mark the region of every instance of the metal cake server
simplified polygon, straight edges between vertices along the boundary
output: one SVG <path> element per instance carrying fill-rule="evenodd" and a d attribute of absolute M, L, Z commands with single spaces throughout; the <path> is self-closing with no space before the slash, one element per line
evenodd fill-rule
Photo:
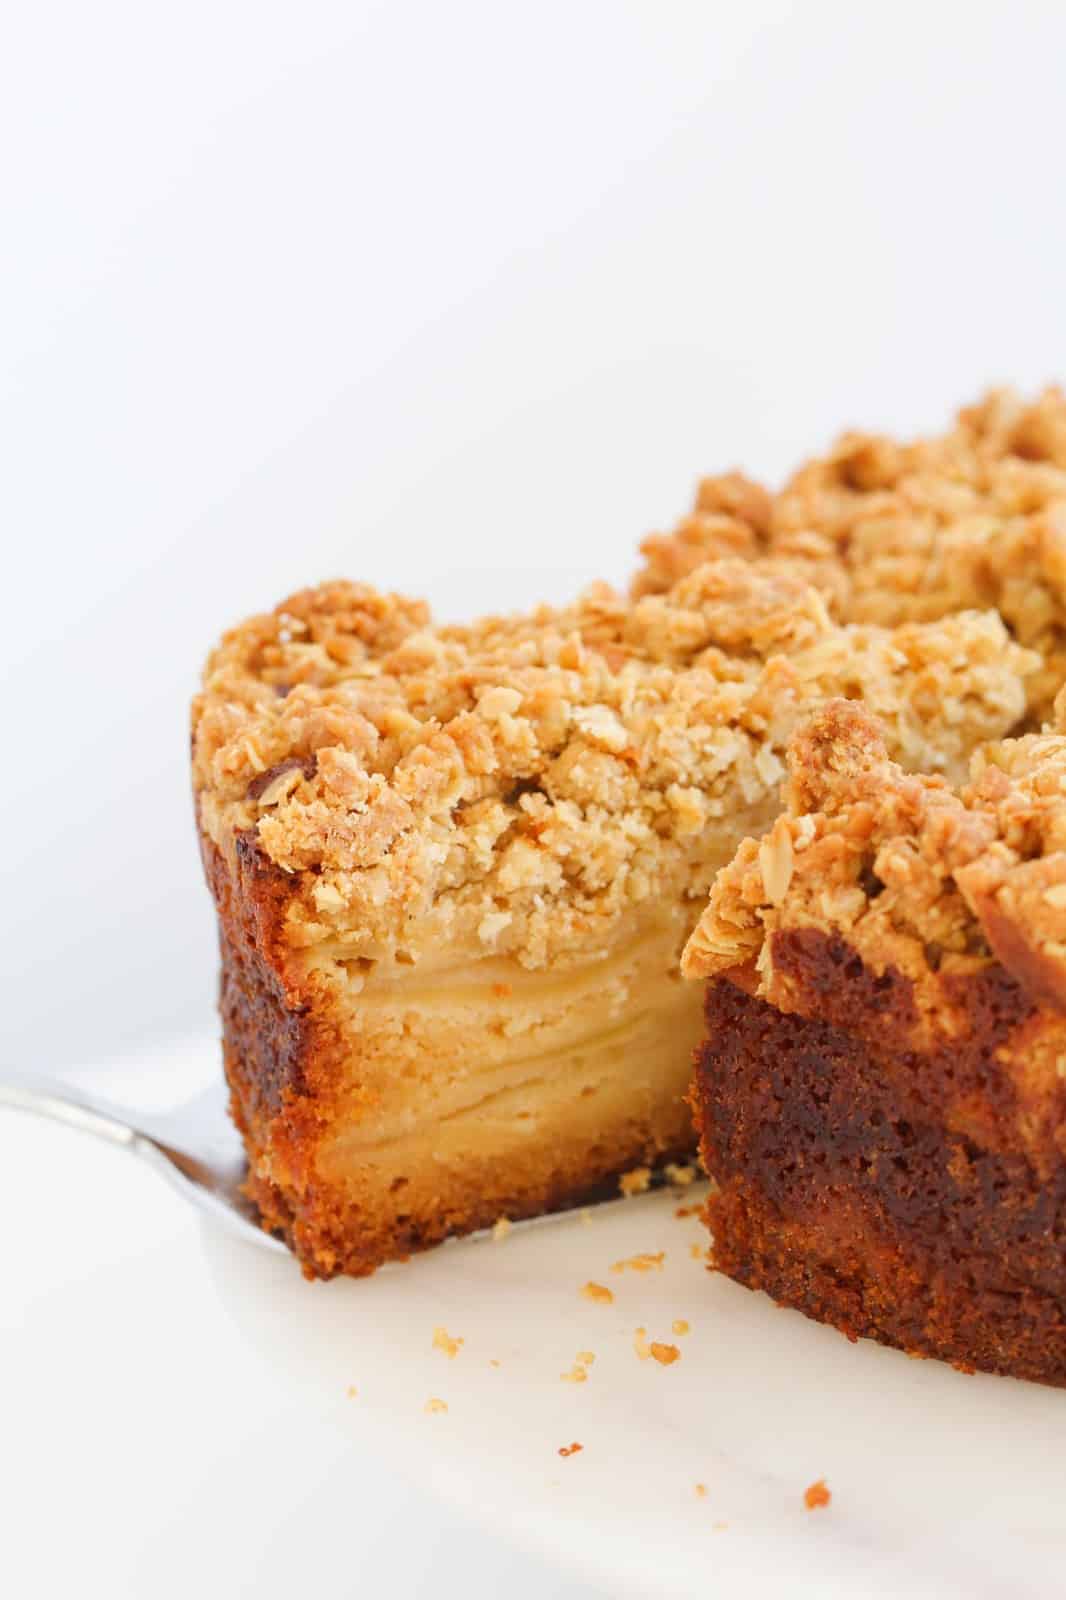
<path fill-rule="evenodd" d="M 244 1237 L 277 1252 L 286 1250 L 282 1242 L 260 1228 L 256 1208 L 241 1190 L 247 1169 L 240 1138 L 228 1115 L 224 1085 L 220 1081 L 183 1104 L 164 1113 L 143 1114 L 112 1103 L 71 1084 L 34 1075 L 17 1076 L 6 1072 L 0 1079 L 0 1104 L 47 1117 L 96 1136 L 143 1159 L 185 1196 Z"/>

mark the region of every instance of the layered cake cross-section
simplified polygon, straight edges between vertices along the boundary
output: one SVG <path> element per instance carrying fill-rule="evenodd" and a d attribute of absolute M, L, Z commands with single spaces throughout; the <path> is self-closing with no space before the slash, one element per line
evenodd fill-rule
<path fill-rule="evenodd" d="M 862 706 L 840 702 L 827 706 L 797 733 L 791 752 L 786 811 L 761 840 L 747 839 L 719 878 L 683 959 L 688 976 L 706 981 L 706 1035 L 692 1092 L 705 1162 L 717 1185 L 709 1204 L 715 1266 L 744 1284 L 843 1330 L 968 1367 L 1066 1385 L 1066 701 L 1060 696 L 1052 728 L 993 744 L 975 756 L 972 781 L 956 790 L 941 778 L 906 775 L 890 757 L 879 725 Z"/>
<path fill-rule="evenodd" d="M 285 1235 L 310 1275 L 357 1274 L 455 1233 L 572 1204 L 631 1167 L 690 1153 L 694 1141 L 685 1093 L 702 1025 L 699 989 L 681 982 L 678 961 L 717 872 L 745 835 L 764 830 L 778 813 L 785 746 L 803 715 L 835 695 L 864 700 L 878 713 L 893 757 L 908 769 L 962 776 L 975 746 L 1008 733 L 1026 712 L 1026 682 L 1040 661 L 1013 642 L 994 613 L 895 627 L 835 625 L 819 592 L 795 575 L 735 558 L 703 564 L 666 592 L 628 601 L 600 586 L 572 606 L 459 626 L 435 626 L 422 604 L 341 582 L 304 592 L 230 632 L 211 656 L 193 715 L 193 776 L 203 856 L 221 927 L 224 1052 L 233 1110 L 248 1148 L 251 1190 L 267 1225 Z"/>

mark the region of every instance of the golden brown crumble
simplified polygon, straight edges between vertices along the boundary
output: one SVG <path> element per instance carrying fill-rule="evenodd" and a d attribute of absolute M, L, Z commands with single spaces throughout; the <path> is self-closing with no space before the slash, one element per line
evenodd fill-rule
<path fill-rule="evenodd" d="M 587 1381 L 588 1375 L 586 1368 L 578 1362 L 575 1362 L 569 1370 L 561 1375 L 561 1381 L 580 1384 Z"/>
<path fill-rule="evenodd" d="M 655 535 L 644 542 L 645 564 L 632 585 L 635 595 L 665 592 L 703 562 L 726 555 L 754 560 L 778 573 L 804 576 L 822 592 L 833 614 L 842 620 L 888 625 L 936 618 L 969 608 L 997 607 L 1017 640 L 1040 651 L 1045 666 L 1029 685 L 1034 715 L 1044 717 L 1066 675 L 1066 394 L 1052 386 L 1028 404 L 1011 391 L 993 391 L 976 405 L 963 409 L 945 434 L 905 444 L 871 434 L 849 432 L 824 456 L 802 466 L 776 495 L 734 473 L 702 482 L 692 513 L 670 535 Z"/>
<path fill-rule="evenodd" d="M 672 1331 L 675 1336 L 686 1336 L 690 1331 L 690 1325 L 686 1319 L 675 1319 L 672 1323 Z"/>
<path fill-rule="evenodd" d="M 619 1189 L 625 1199 L 645 1192 L 649 1189 L 652 1175 L 650 1167 L 642 1166 L 621 1175 L 619 1179 Z"/>
<path fill-rule="evenodd" d="M 799 730 L 791 746 L 788 809 L 762 841 L 746 840 L 716 882 L 708 907 L 685 951 L 683 970 L 699 978 L 755 963 L 760 993 L 782 1009 L 788 1009 L 787 982 L 774 971 L 771 934 L 779 928 L 811 927 L 840 933 L 876 975 L 892 967 L 914 981 L 918 1004 L 937 1005 L 939 975 L 970 974 L 997 960 L 1039 1001 L 1061 1008 L 1066 1004 L 1066 733 L 1066 692 L 1055 705 L 1055 729 L 989 744 L 974 757 L 971 781 L 955 793 L 942 778 L 909 776 L 889 760 L 877 723 L 865 709 L 845 702 L 831 703 Z"/>
<path fill-rule="evenodd" d="M 680 1359 L 681 1353 L 679 1348 L 675 1345 L 652 1340 L 649 1348 L 652 1358 L 661 1365 L 671 1365 Z"/>
<path fill-rule="evenodd" d="M 829 1506 L 832 1497 L 824 1479 L 819 1479 L 807 1487 L 804 1493 L 804 1502 L 807 1509 L 812 1510 Z"/>
<path fill-rule="evenodd" d="M 582 1451 L 584 1447 L 581 1443 L 576 1441 L 567 1446 L 559 1447 L 557 1452 L 559 1456 L 566 1458 Z"/>
<path fill-rule="evenodd" d="M 515 958 L 534 969 L 588 953 L 591 941 L 607 942 L 634 908 L 668 898 L 704 899 L 722 855 L 714 821 L 774 810 L 788 737 L 805 709 L 837 693 L 863 698 L 880 714 L 894 754 L 908 767 L 956 772 L 977 741 L 1009 732 L 1025 709 L 1024 679 L 1039 662 L 1011 644 L 995 615 L 962 614 L 931 627 L 836 627 L 818 593 L 795 576 L 732 559 L 702 566 L 669 591 L 630 602 L 597 585 L 570 608 L 435 628 L 422 604 L 340 581 L 304 592 L 227 634 L 209 661 L 194 711 L 194 777 L 202 828 L 227 857 L 238 835 L 253 829 L 266 856 L 294 878 L 285 936 L 298 949 L 326 945 L 356 985 L 363 959 L 416 960 L 433 947 Z"/>

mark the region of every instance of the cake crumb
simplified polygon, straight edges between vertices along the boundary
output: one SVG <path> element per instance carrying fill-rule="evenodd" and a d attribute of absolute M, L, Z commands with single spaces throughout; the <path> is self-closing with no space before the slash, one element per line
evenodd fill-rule
<path fill-rule="evenodd" d="M 622 1195 L 627 1198 L 647 1191 L 651 1181 L 651 1169 L 645 1165 L 634 1169 L 621 1175 L 619 1179 L 619 1188 Z"/>
<path fill-rule="evenodd" d="M 583 1445 L 576 1441 L 567 1446 L 558 1447 L 558 1455 L 565 1458 L 570 1456 L 583 1450 Z"/>
<path fill-rule="evenodd" d="M 616 1273 L 621 1273 L 628 1269 L 639 1272 L 649 1272 L 653 1270 L 661 1270 L 665 1259 L 665 1250 L 657 1253 L 643 1252 L 630 1257 L 619 1260 L 613 1263 L 610 1270 Z"/>
<path fill-rule="evenodd" d="M 611 1304 L 614 1300 L 614 1294 L 611 1289 L 593 1281 L 587 1281 L 580 1293 L 586 1298 L 597 1303 Z"/>
<path fill-rule="evenodd" d="M 688 1321 L 684 1319 L 674 1319 L 672 1323 L 672 1331 L 675 1335 L 680 1336 L 687 1335 L 690 1331 L 690 1325 Z"/>
<path fill-rule="evenodd" d="M 678 1187 L 688 1187 L 697 1177 L 696 1169 L 692 1165 L 668 1163 L 665 1168 L 665 1174 L 669 1183 Z"/>
<path fill-rule="evenodd" d="M 447 1403 L 441 1399 L 433 1397 L 428 1400 L 424 1408 L 425 1412 L 430 1414 L 445 1413 L 448 1411 Z"/>
<path fill-rule="evenodd" d="M 433 1333 L 432 1347 L 443 1351 L 450 1360 L 455 1358 L 464 1342 L 463 1337 L 452 1337 L 443 1326 L 436 1326 Z"/>
<path fill-rule="evenodd" d="M 588 1373 L 585 1367 L 576 1362 L 569 1371 L 565 1372 L 560 1375 L 562 1381 L 574 1383 L 583 1383 L 587 1381 L 588 1377 Z"/>
<path fill-rule="evenodd" d="M 587 1366 L 594 1364 L 596 1358 L 594 1352 L 585 1350 L 577 1352 L 576 1361 L 582 1365 Z"/>
<path fill-rule="evenodd" d="M 701 1208 L 698 1204 L 678 1206 L 675 1210 L 675 1218 L 682 1219 L 698 1214 Z"/>
<path fill-rule="evenodd" d="M 695 1486 L 695 1493 L 698 1498 L 706 1498 L 708 1493 L 707 1485 L 703 1483 L 697 1483 Z"/>
<path fill-rule="evenodd" d="M 497 1369 L 501 1367 L 501 1362 L 497 1359 L 489 1359 L 489 1366 Z"/>
<path fill-rule="evenodd" d="M 639 1326 L 634 1332 L 634 1348 L 638 1358 L 643 1361 L 651 1357 L 651 1348 L 647 1341 L 647 1329 Z"/>
<path fill-rule="evenodd" d="M 495 1241 L 499 1242 L 506 1238 L 512 1230 L 512 1222 L 505 1216 L 500 1216 L 494 1224 L 492 1231 L 492 1236 Z"/>
<path fill-rule="evenodd" d="M 653 1341 L 650 1346 L 650 1354 L 661 1365 L 671 1365 L 680 1358 L 681 1352 L 676 1345 Z"/>
<path fill-rule="evenodd" d="M 357 1397 L 358 1389 L 353 1385 L 348 1385 L 346 1392 L 347 1399 L 353 1399 Z"/>
<path fill-rule="evenodd" d="M 705 1248 L 697 1242 L 690 1243 L 689 1252 L 692 1259 L 699 1260 L 705 1258 Z"/>
<path fill-rule="evenodd" d="M 807 1509 L 812 1510 L 828 1506 L 831 1500 L 831 1494 L 824 1479 L 819 1479 L 807 1487 L 804 1493 L 804 1501 Z"/>
<path fill-rule="evenodd" d="M 592 1212 L 587 1208 L 583 1208 L 580 1213 L 580 1220 L 583 1225 L 590 1225 L 592 1222 Z"/>

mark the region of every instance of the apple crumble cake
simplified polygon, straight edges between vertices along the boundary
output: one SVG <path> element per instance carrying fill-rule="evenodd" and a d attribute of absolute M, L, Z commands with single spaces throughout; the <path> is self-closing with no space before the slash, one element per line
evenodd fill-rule
<path fill-rule="evenodd" d="M 791 751 L 786 810 L 761 841 L 747 839 L 720 875 L 683 959 L 686 975 L 706 980 L 706 1033 L 692 1094 L 705 1162 L 718 1184 L 708 1208 L 718 1269 L 840 1329 L 972 1368 L 1066 1385 L 1066 690 L 1051 730 L 993 743 L 975 756 L 971 780 L 956 791 L 940 776 L 908 776 L 891 760 L 878 724 L 864 708 L 843 701 L 828 705 L 797 733 Z"/>
<path fill-rule="evenodd" d="M 268 1226 L 286 1236 L 310 1275 L 355 1274 L 456 1233 L 574 1203 L 629 1169 L 691 1154 L 694 1136 L 684 1096 L 702 1027 L 699 993 L 680 979 L 679 958 L 720 865 L 777 814 L 786 743 L 805 712 L 837 694 L 866 701 L 880 716 L 892 754 L 905 768 L 961 776 L 975 746 L 1010 732 L 1026 709 L 1026 679 L 1040 665 L 991 612 L 887 628 L 832 623 L 821 595 L 795 574 L 734 558 L 703 564 L 666 591 L 627 601 L 597 586 L 570 608 L 436 627 L 422 604 L 342 581 L 304 592 L 230 632 L 211 656 L 193 715 L 193 776 L 205 867 L 220 917 L 225 1068 L 250 1161 L 250 1189 Z"/>
<path fill-rule="evenodd" d="M 728 555 L 806 578 L 820 589 L 836 619 L 893 626 L 905 621 L 929 621 L 968 608 L 997 608 L 1016 640 L 1039 651 L 1043 664 L 1028 685 L 1033 725 L 1049 715 L 1054 697 L 1066 677 L 1066 394 L 1052 387 L 1029 404 L 1010 391 L 997 391 L 959 413 L 954 426 L 942 436 L 902 444 L 881 436 L 850 432 L 823 458 L 807 462 L 776 495 L 736 472 L 702 481 L 692 513 L 670 535 L 653 535 L 642 545 L 646 561 L 633 582 L 634 594 L 663 592 L 706 560 Z"/>

